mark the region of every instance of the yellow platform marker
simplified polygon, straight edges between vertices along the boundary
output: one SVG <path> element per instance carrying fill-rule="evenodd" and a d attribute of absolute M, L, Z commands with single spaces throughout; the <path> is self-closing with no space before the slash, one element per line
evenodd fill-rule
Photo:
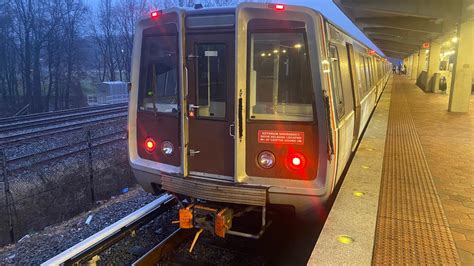
<path fill-rule="evenodd" d="M 349 236 L 345 235 L 340 235 L 336 237 L 337 241 L 343 244 L 350 244 L 354 242 L 355 240 Z"/>

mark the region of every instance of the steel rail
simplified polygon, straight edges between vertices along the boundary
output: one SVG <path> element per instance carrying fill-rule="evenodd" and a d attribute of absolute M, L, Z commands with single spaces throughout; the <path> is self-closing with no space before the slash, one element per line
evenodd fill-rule
<path fill-rule="evenodd" d="M 41 113 L 27 115 L 14 117 L 1 118 L 0 120 L 0 124 L 11 122 L 18 122 L 28 120 L 36 119 L 45 117 L 49 117 L 58 116 L 66 114 L 80 112 L 84 112 L 98 110 L 108 109 L 116 107 L 127 106 L 128 103 L 120 103 L 116 104 L 113 104 L 97 106 L 84 107 L 67 109 L 65 110 L 53 111 Z"/>
<path fill-rule="evenodd" d="M 157 265 L 161 260 L 163 258 L 170 253 L 175 250 L 182 243 L 188 240 L 193 236 L 196 231 L 188 229 L 179 229 L 179 228 L 172 233 L 172 234 L 162 241 L 133 263 L 132 266 L 140 266 Z"/>
<path fill-rule="evenodd" d="M 157 199 L 109 226 L 66 250 L 41 264 L 41 266 L 72 265 L 80 265 L 89 261 L 94 257 L 107 249 L 116 243 L 132 233 L 142 226 L 148 223 L 156 217 L 169 210 L 176 204 L 176 199 L 171 195 L 166 193 L 162 195 Z"/>
<path fill-rule="evenodd" d="M 71 156 L 88 150 L 88 146 L 84 148 L 76 149 L 76 150 L 69 152 L 61 154 L 61 155 L 50 158 L 45 159 L 36 161 L 37 162 L 33 162 L 26 166 L 14 167 L 9 166 L 9 170 L 13 172 L 13 171 L 17 171 L 23 169 L 27 169 L 37 165 L 46 163 L 47 162 Z M 124 139 L 122 138 L 116 138 L 118 139 L 113 139 L 102 143 L 93 145 L 92 147 L 94 148 L 107 145 L 113 143 L 113 142 L 124 141 Z M 14 160 L 8 160 L 7 162 L 12 163 L 10 162 Z"/>
<path fill-rule="evenodd" d="M 0 145 L 8 144 L 10 143 L 28 140 L 29 139 L 37 138 L 59 133 L 67 133 L 65 132 L 81 129 L 86 125 L 95 124 L 95 123 L 99 124 L 107 123 L 108 120 L 112 121 L 121 119 L 128 116 L 127 112 L 124 114 L 119 114 L 112 117 L 100 118 L 90 121 L 75 123 L 67 125 L 52 127 L 45 129 L 29 132 L 7 136 L 0 136 Z M 29 136 L 29 135 L 39 134 L 34 136 Z"/>
<path fill-rule="evenodd" d="M 11 157 L 5 162 L 12 162 L 26 159 L 42 155 L 48 155 L 49 153 L 56 152 L 66 149 L 74 148 L 78 148 L 82 145 L 88 144 L 88 140 L 81 140 L 74 142 L 68 143 L 65 145 L 58 146 L 50 149 L 35 152 L 15 157 Z M 91 139 L 92 143 L 93 141 L 92 147 L 100 146 L 104 144 L 118 140 L 125 140 L 121 137 L 117 138 L 110 138 L 111 136 L 118 135 L 124 135 L 124 130 L 117 131 L 111 132 L 109 134 L 96 137 Z M 88 148 L 84 148 L 76 150 L 79 151 L 85 150 Z"/>
<path fill-rule="evenodd" d="M 65 116 L 51 117 L 40 120 L 36 120 L 17 123 L 11 123 L 6 125 L 0 126 L 0 132 L 5 132 L 15 130 L 19 130 L 42 126 L 43 125 L 50 125 L 51 123 L 55 123 L 64 122 L 83 119 L 105 115 L 123 112 L 127 111 L 128 107 L 115 107 L 115 108 L 100 110 L 89 112 L 69 115 Z"/>

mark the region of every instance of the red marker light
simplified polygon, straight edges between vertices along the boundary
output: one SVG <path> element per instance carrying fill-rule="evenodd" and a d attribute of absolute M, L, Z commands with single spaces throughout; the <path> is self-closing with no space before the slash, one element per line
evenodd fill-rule
<path fill-rule="evenodd" d="M 276 4 L 274 7 L 275 10 L 280 11 L 284 11 L 285 10 L 285 6 L 282 4 Z"/>
<path fill-rule="evenodd" d="M 287 166 L 292 170 L 301 170 L 305 167 L 306 161 L 305 157 L 302 154 L 298 153 L 292 153 L 294 154 L 290 154 L 287 158 Z"/>
<path fill-rule="evenodd" d="M 155 150 L 156 146 L 156 142 L 151 138 L 147 138 L 145 141 L 145 147 L 146 151 L 151 152 L 153 152 Z"/>
<path fill-rule="evenodd" d="M 158 11 L 155 11 L 151 12 L 151 18 L 153 19 L 157 19 L 159 16 L 159 12 Z"/>
<path fill-rule="evenodd" d="M 295 166 L 300 166 L 301 164 L 301 159 L 297 157 L 294 157 L 292 160 L 292 164 Z"/>

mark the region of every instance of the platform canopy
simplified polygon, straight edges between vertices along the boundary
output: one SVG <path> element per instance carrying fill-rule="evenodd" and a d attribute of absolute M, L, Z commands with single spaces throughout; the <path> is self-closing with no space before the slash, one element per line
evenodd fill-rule
<path fill-rule="evenodd" d="M 456 25 L 461 17 L 462 5 L 462 0 L 386 0 L 382 1 L 378 0 L 332 0 L 387 56 L 395 58 L 404 58 L 411 54 L 421 47 L 425 42 L 429 42 L 441 35 L 456 29 Z"/>

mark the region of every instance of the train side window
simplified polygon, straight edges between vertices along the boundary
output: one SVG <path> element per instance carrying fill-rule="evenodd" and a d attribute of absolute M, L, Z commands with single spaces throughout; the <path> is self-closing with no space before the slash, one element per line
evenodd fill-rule
<path fill-rule="evenodd" d="M 335 101 L 337 117 L 340 118 L 345 114 L 344 106 L 344 102 L 343 91 L 340 68 L 339 57 L 338 51 L 336 47 L 331 45 L 329 48 L 330 57 L 331 71 L 331 77 L 332 87 L 335 94 Z"/>
<path fill-rule="evenodd" d="M 304 32 L 260 32 L 250 34 L 249 50 L 249 70 L 248 74 L 249 86 L 249 115 L 251 120 L 305 121 L 313 121 L 312 90 L 310 71 L 305 36 Z"/>
<path fill-rule="evenodd" d="M 198 112 L 198 117 L 206 117 L 225 118 L 226 114 L 227 83 L 226 56 L 226 44 L 197 44 L 196 49 L 198 57 L 197 60 L 197 103 L 199 107 Z"/>
<path fill-rule="evenodd" d="M 367 88 L 366 77 L 365 73 L 365 69 L 364 65 L 363 56 L 360 55 L 360 53 L 357 53 L 358 68 L 359 86 L 359 92 L 361 99 L 365 96 Z"/>
<path fill-rule="evenodd" d="M 364 68 L 365 78 L 366 84 L 365 88 L 365 92 L 369 91 L 370 91 L 371 87 L 371 82 L 370 78 L 369 67 L 367 57 L 363 56 L 362 56 Z M 363 93 L 365 94 L 367 93 Z"/>
<path fill-rule="evenodd" d="M 146 74 L 140 81 L 139 98 L 139 109 L 146 111 L 154 111 L 164 113 L 178 113 L 178 62 L 177 39 L 174 34 L 169 36 L 161 36 L 145 37 L 143 43 L 141 72 Z"/>

